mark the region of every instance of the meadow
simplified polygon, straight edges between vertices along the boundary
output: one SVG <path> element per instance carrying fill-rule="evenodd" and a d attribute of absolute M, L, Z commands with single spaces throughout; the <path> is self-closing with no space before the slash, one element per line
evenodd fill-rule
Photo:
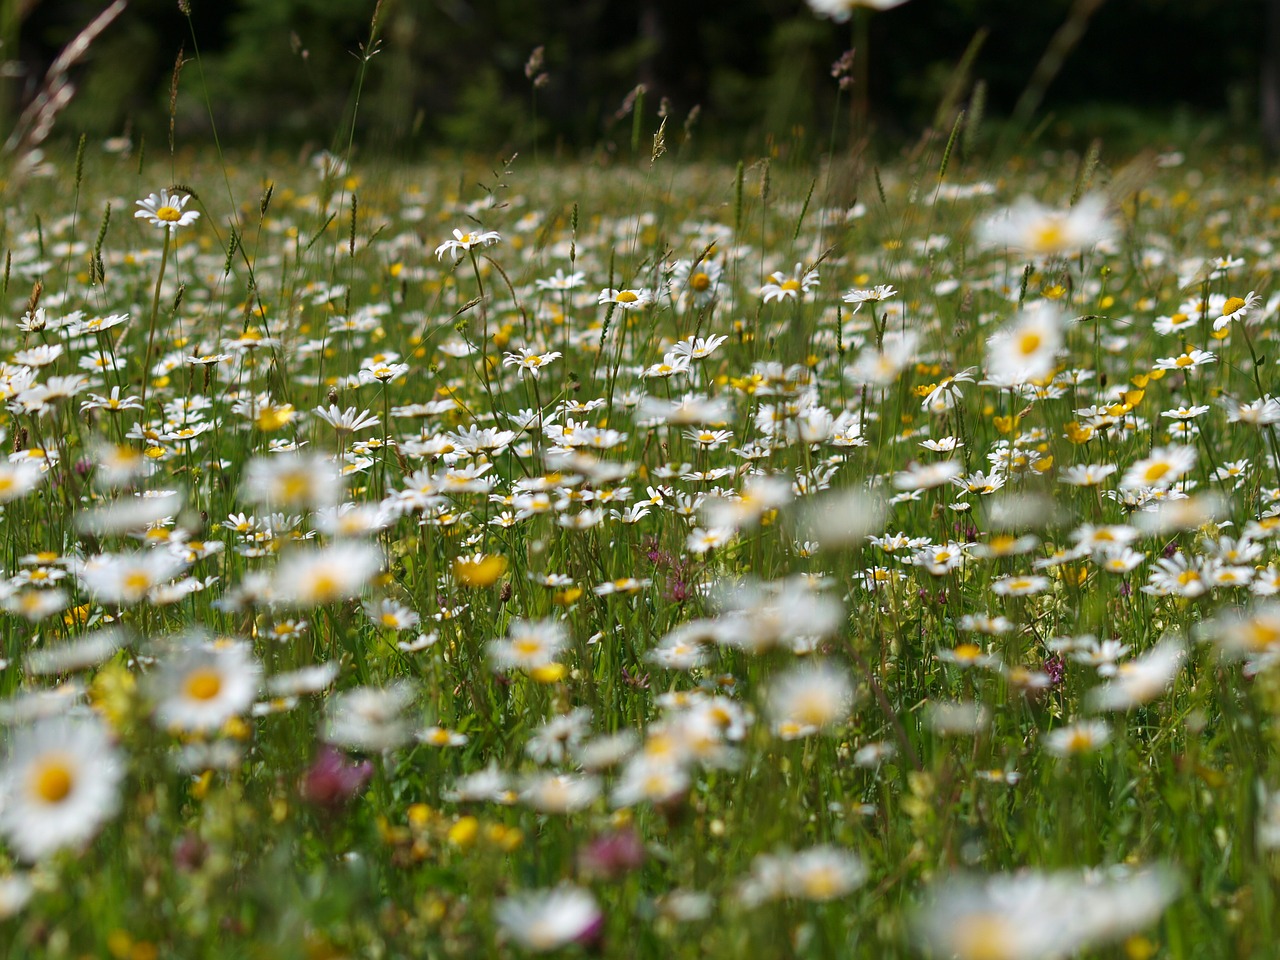
<path fill-rule="evenodd" d="M 513 957 L 542 952 L 613 957 L 1274 957 L 1280 810 L 1275 717 L 1280 708 L 1280 455 L 1276 441 L 1276 179 L 1249 155 L 1026 150 L 995 163 L 963 125 L 881 165 L 846 151 L 819 167 L 779 158 L 713 165 L 681 158 L 682 131 L 640 127 L 629 150 L 573 164 L 532 157 L 412 166 L 361 155 L 231 155 L 87 141 L 9 166 L 2 186 L 4 462 L 0 467 L 0 955 L 8 957 Z"/>

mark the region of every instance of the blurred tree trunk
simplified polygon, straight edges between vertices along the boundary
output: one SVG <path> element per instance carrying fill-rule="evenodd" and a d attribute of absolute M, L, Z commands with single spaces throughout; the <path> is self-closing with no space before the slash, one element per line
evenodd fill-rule
<path fill-rule="evenodd" d="M 643 57 L 639 66 L 639 81 L 652 93 L 658 86 L 658 76 L 655 60 L 662 48 L 663 40 L 662 19 L 655 0 L 646 0 L 641 6 L 638 28 L 638 35 L 644 42 Z"/>
<path fill-rule="evenodd" d="M 1261 83 L 1261 119 L 1264 141 L 1269 152 L 1274 156 L 1280 155 L 1280 0 L 1266 0 L 1265 48 L 1263 53 Z"/>

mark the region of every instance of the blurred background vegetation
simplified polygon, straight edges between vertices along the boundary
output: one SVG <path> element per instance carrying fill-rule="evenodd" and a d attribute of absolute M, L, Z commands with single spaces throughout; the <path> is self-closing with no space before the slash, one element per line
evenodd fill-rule
<path fill-rule="evenodd" d="M 1152 124 L 1179 138 L 1256 138 L 1268 0 L 919 0 L 842 25 L 819 19 L 799 0 L 383 0 L 357 119 L 357 141 L 363 148 L 416 157 L 438 149 L 527 150 L 536 137 L 542 151 L 610 150 L 632 138 L 624 101 L 637 84 L 645 84 L 647 113 L 667 99 L 673 133 L 697 110 L 690 149 L 713 153 L 750 149 L 821 150 L 830 135 L 833 118 L 862 97 L 881 136 L 910 138 L 929 125 L 950 91 L 968 103 L 978 81 L 988 117 L 997 119 L 1013 111 L 1056 33 L 1085 7 L 1093 14 L 1038 104 L 1046 139 L 1099 135 L 1144 140 Z M 175 0 L 130 0 L 66 73 L 75 91 L 58 115 L 54 137 L 168 136 L 172 73 L 180 50 L 186 59 L 172 116 L 182 144 L 209 138 L 213 119 L 223 141 L 252 146 L 345 145 L 364 45 L 369 42 L 374 0 L 190 0 L 188 19 Z M 38 95 L 51 61 L 106 5 L 106 0 L 0 0 L 6 117 L 13 118 Z M 857 45 L 859 86 L 838 98 L 830 64 Z M 545 49 L 538 90 L 525 70 L 532 50 Z M 956 73 L 967 49 L 973 53 L 970 71 Z"/>

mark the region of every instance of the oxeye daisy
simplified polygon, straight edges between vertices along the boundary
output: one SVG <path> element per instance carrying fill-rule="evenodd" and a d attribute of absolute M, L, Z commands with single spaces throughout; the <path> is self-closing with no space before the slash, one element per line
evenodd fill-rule
<path fill-rule="evenodd" d="M 717 261 L 704 259 L 695 263 L 685 260 L 678 261 L 675 265 L 671 281 L 672 292 L 677 298 L 683 296 L 696 306 L 705 306 L 716 298 L 723 269 Z"/>
<path fill-rule="evenodd" d="M 1049 753 L 1062 757 L 1091 753 L 1099 749 L 1111 739 L 1111 727 L 1101 720 L 1085 720 L 1072 723 L 1049 732 L 1042 737 L 1045 748 Z"/>
<path fill-rule="evenodd" d="M 531 621 L 516 620 L 511 623 L 507 639 L 491 641 L 488 645 L 489 656 L 496 669 L 509 669 L 536 670 L 553 664 L 568 642 L 568 636 L 562 624 L 553 620 Z"/>
<path fill-rule="evenodd" d="M 1261 299 L 1254 291 L 1250 291 L 1245 297 L 1232 296 L 1227 299 L 1220 308 L 1221 313 L 1213 322 L 1213 330 L 1218 331 L 1228 326 L 1232 321 L 1247 319 L 1250 311 L 1260 303 Z"/>
<path fill-rule="evenodd" d="M 1055 307 L 1042 306 L 1025 310 L 1011 325 L 988 340 L 987 361 L 987 374 L 993 384 L 1008 386 L 1046 378 L 1053 370 L 1055 357 L 1062 344 L 1062 319 Z"/>
<path fill-rule="evenodd" d="M 799 299 L 812 288 L 820 284 L 819 274 L 816 269 L 805 270 L 803 264 L 797 263 L 792 274 L 788 275 L 780 271 L 771 274 L 766 282 L 760 289 L 760 295 L 765 303 L 776 301 Z"/>
<path fill-rule="evenodd" d="M 260 684 L 261 670 L 245 644 L 235 642 L 216 644 L 200 641 L 189 641 L 164 660 L 154 680 L 157 720 L 167 728 L 184 731 L 215 731 L 232 718 L 242 715 L 252 706 Z"/>
<path fill-rule="evenodd" d="M 170 230 L 191 225 L 200 217 L 200 213 L 194 210 L 186 211 L 185 207 L 191 199 L 190 195 L 171 194 L 163 188 L 158 194 L 153 193 L 143 200 L 135 201 L 139 209 L 134 213 L 135 218 L 143 219 L 152 225 Z"/>
<path fill-rule="evenodd" d="M 793 668 L 778 677 L 769 689 L 769 710 L 774 720 L 775 731 L 785 739 L 810 735 L 844 722 L 852 708 L 854 699 L 854 688 L 848 673 L 828 663 L 818 661 Z"/>
<path fill-rule="evenodd" d="M 300 608 L 326 604 L 355 597 L 381 568 L 383 561 L 382 551 L 370 544 L 347 542 L 340 542 L 318 550 L 299 550 L 286 556 L 277 567 L 271 589 L 273 597 L 281 603 Z"/>
<path fill-rule="evenodd" d="M 1083 197 L 1066 212 L 1046 207 L 1027 197 L 1022 198 L 1012 207 L 998 213 L 983 223 L 978 232 L 978 238 L 985 245 L 993 247 L 1008 247 L 1041 257 L 1061 255 L 1092 246 L 1113 234 L 1114 226 L 1106 215 L 1106 199 L 1096 194 Z"/>
<path fill-rule="evenodd" d="M 809 6 L 817 16 L 824 17 L 838 23 L 844 23 L 849 20 L 854 10 L 860 8 L 867 8 L 873 10 L 888 10 L 903 4 L 907 0 L 808 0 Z"/>
<path fill-rule="evenodd" d="M 527 372 L 536 379 L 541 368 L 561 357 L 561 353 L 556 351 L 544 352 L 539 352 L 526 348 L 518 348 L 518 352 L 509 352 L 504 354 L 503 366 L 516 366 L 520 379 Z"/>
<path fill-rule="evenodd" d="M 619 289 L 607 288 L 600 292 L 597 302 L 602 305 L 609 304 L 615 304 L 622 309 L 627 310 L 642 308 L 652 301 L 652 295 L 648 290 L 632 289 Z"/>
<path fill-rule="evenodd" d="M 567 291 L 582 286 L 585 281 L 585 274 L 581 272 L 575 272 L 565 276 L 563 269 L 558 268 L 554 276 L 544 279 L 539 279 L 535 281 L 536 288 L 540 290 Z"/>
<path fill-rule="evenodd" d="M 453 229 L 453 239 L 445 241 L 436 248 L 435 253 L 438 260 L 443 260 L 447 256 L 459 257 L 461 254 L 470 252 L 473 248 L 493 245 L 501 240 L 501 235 L 494 231 L 486 231 L 464 232 L 457 229 Z"/>
<path fill-rule="evenodd" d="M 1143 488 L 1167 488 L 1189 472 L 1196 462 L 1196 449 L 1188 446 L 1172 446 L 1153 449 L 1150 455 L 1134 463 L 1125 473 L 1120 483 L 1121 490 L 1133 490 Z"/>
<path fill-rule="evenodd" d="M 119 801 L 119 787 L 125 773 L 124 762 L 103 723 L 89 716 L 60 716 L 41 720 L 32 726 L 18 729 L 12 736 L 8 756 L 0 772 L 0 831 L 14 852 L 27 861 L 39 860 L 63 848 L 84 846 L 116 811 Z"/>
<path fill-rule="evenodd" d="M 494 916 L 501 930 L 524 949 L 536 952 L 555 950 L 572 943 L 588 943 L 599 935 L 603 928 L 603 917 L 593 895 L 588 891 L 567 885 L 550 890 L 525 892 L 500 899 L 494 906 Z"/>

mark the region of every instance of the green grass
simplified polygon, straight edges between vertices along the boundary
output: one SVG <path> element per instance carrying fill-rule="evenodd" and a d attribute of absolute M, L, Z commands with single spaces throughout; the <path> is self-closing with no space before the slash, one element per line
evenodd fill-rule
<path fill-rule="evenodd" d="M 500 924 L 502 898 L 568 883 L 590 891 L 604 919 L 596 940 L 564 950 L 618 956 L 930 956 L 913 931 L 918 916 L 955 909 L 954 931 L 975 919 L 938 892 L 955 877 L 1159 865 L 1178 878 L 1178 898 L 1143 913 L 1131 886 L 1105 898 L 1116 912 L 1085 956 L 1270 957 L 1277 862 L 1258 829 L 1275 786 L 1276 636 L 1255 628 L 1246 657 L 1219 654 L 1227 612 L 1266 616 L 1267 598 L 1208 582 L 1226 564 L 1258 583 L 1276 551 L 1266 524 L 1238 564 L 1214 558 L 1280 502 L 1272 432 L 1228 421 L 1224 396 L 1247 402 L 1272 388 L 1276 214 L 1265 175 L 1215 162 L 1108 164 L 1063 153 L 990 161 L 934 143 L 885 167 L 685 164 L 675 133 L 655 160 L 643 128 L 632 157 L 606 163 L 396 166 L 358 159 L 347 173 L 249 153 L 212 166 L 189 155 L 54 154 L 49 178 L 10 173 L 3 187 L 4 356 L 46 344 L 66 348 L 46 366 L 5 366 L 8 448 L 59 452 L 32 491 L 5 504 L 0 549 L 14 592 L 0 621 L 0 694 L 20 713 L 60 682 L 67 697 L 44 711 L 89 714 L 109 727 L 123 768 L 116 807 L 86 844 L 23 864 L 10 820 L 0 871 L 26 875 L 35 893 L 0 925 L 3 956 L 518 956 L 521 932 Z M 989 368 L 987 339 L 1039 303 L 1061 313 L 1063 341 L 1039 392 L 964 381 L 955 406 L 932 413 L 921 401 L 946 376 Z M 175 730 L 163 703 L 193 675 L 190 630 L 242 647 L 262 673 L 256 700 L 199 734 Z M 1106 198 L 1112 239 L 1044 258 L 978 243 L 982 222 L 1026 193 L 1061 211 L 1083 196 Z M 1220 496 L 1216 522 L 1144 533 L 1139 509 L 1104 495 L 1151 449 L 1187 444 L 1197 455 L 1179 490 Z M 655 801 L 620 798 L 628 761 L 576 782 L 585 800 L 571 813 L 539 812 L 521 792 L 541 772 L 579 773 L 575 744 L 628 734 L 672 786 Z M 1123 666 L 1171 636 L 1187 650 L 1177 671 L 1130 710 L 1100 714 L 1090 706 L 1103 677 L 1052 644 L 1086 634 L 1127 645 Z M 196 578 L 200 590 L 107 599 L 80 566 L 98 554 L 187 555 L 183 540 L 219 543 L 159 579 Z M 835 886 L 789 873 L 754 899 L 742 889 L 759 856 L 821 845 L 848 851 L 864 868 Z M 347 690 L 406 686 L 400 725 L 348 741 L 330 723 Z M 123 649 L 74 675 L 35 675 L 26 657 L 115 621 L 126 631 Z M 560 623 L 565 646 L 540 667 L 495 670 L 491 646 L 520 620 Z M 1036 570 L 1084 524 L 1121 526 L 1142 558 L 1125 574 L 1104 571 L 1099 551 Z M 301 783 L 327 736 L 370 773 L 348 802 L 321 803 Z M 1207 306 L 1177 335 L 1156 334 L 1152 321 L 1208 294 L 1239 298 L 1257 289 L 1263 300 L 1215 339 Z M 723 401 L 706 426 L 732 438 L 706 447 L 639 406 L 692 393 Z M 894 503 L 902 470 L 950 459 L 1005 483 L 989 496 L 946 482 Z M 380 530 L 342 537 L 316 507 L 393 504 L 412 476 L 430 506 L 387 514 Z M 76 518 L 141 490 L 179 492 L 171 517 L 86 529 Z M 754 471 L 779 481 L 729 510 L 736 526 L 714 550 L 694 552 L 689 534 L 716 522 L 697 495 L 744 491 Z M 274 576 L 308 551 L 374 544 L 378 569 Z M 172 235 L 133 217 L 135 201 L 173 185 L 202 216 Z M 860 354 L 907 332 L 919 335 L 897 375 L 869 386 L 850 379 Z M 778 691 L 792 669 L 822 662 L 854 695 L 812 693 L 781 718 Z M 121 360 L 78 395 L 40 403 L 27 384 L 73 374 L 92 351 Z M 1087 923 L 1074 887 L 1028 907 L 1068 945 Z M 1189 558 L 1205 587 L 1193 597 L 1144 593 L 1158 559 Z M 574 461 L 547 459 L 564 436 L 510 425 L 514 413 L 541 410 L 548 423 L 597 433 Z M 50 319 L 128 313 L 129 321 L 97 334 L 17 328 L 33 303 Z M 1094 751 L 1054 756 L 1047 734 L 1099 714 L 1111 736 Z M 244 481 L 252 463 L 286 463 L 272 443 L 317 457 L 271 495 Z M 689 335 L 727 338 L 683 376 L 642 376 Z M 269 678 L 324 663 L 338 669 L 320 691 L 269 701 Z M 591 711 L 549 763 L 525 749 L 545 721 Z M 675 260 L 721 277 L 702 303 L 664 291 Z M 764 303 L 760 287 L 798 263 L 821 277 L 802 297 Z M 114 488 L 102 484 L 105 448 L 127 448 L 155 469 Z M 672 630 L 691 622 L 692 669 L 665 669 L 648 656 Z M 510 791 L 484 800 L 455 798 L 460 780 L 493 765 Z M 473 426 L 516 430 L 500 452 L 467 454 L 457 433 Z M 965 957 L 1051 956 L 1000 942 L 1000 933 L 949 947 Z M 332 404 L 379 418 L 379 425 L 342 435 L 313 412 Z M 917 549 L 951 543 L 968 558 L 946 573 L 906 562 Z M 861 424 L 865 446 L 833 444 L 817 408 Z M 1084 463 L 1117 465 L 1100 489 L 1060 483 L 1064 470 Z M 500 241 L 436 258 L 454 229 L 497 231 Z M 145 410 L 80 412 L 89 394 L 142 395 Z M 44 588 L 18 578 L 42 550 L 68 575 Z M 1214 352 L 1216 363 L 1151 375 L 1186 345 Z M 521 348 L 562 354 L 523 378 L 502 357 Z M 479 463 L 492 490 L 457 490 L 441 472 Z M 596 302 L 606 287 L 659 294 L 641 310 Z M 422 621 L 399 631 L 364 612 L 384 599 Z M 1035 574 L 1048 584 L 1028 597 L 995 592 L 1004 578 Z M 1160 411 L 1207 404 L 1182 440 Z M 388 383 L 358 381 L 391 353 L 409 368 Z M 33 620 L 18 605 L 34 589 L 66 593 Z M 1005 556 L 974 550 L 1004 533 L 1037 538 Z M 897 293 L 856 310 L 841 294 L 881 284 Z M 966 630 L 962 618 L 983 613 L 1009 621 L 999 635 Z M 1081 430 L 1089 405 L 1114 405 L 1115 426 Z M 538 289 L 558 269 L 585 274 L 575 291 Z M 333 493 L 315 478 L 335 456 L 349 471 Z M 609 515 L 654 495 L 662 495 L 634 525 Z M 455 746 L 412 739 L 432 725 L 463 735 Z M 606 870 L 583 859 L 601 838 L 612 840 Z M 25 789 L 15 755 L 0 774 L 10 791 Z M 948 187 L 987 182 L 992 194 L 956 199 Z M 866 536 L 928 538 L 890 552 Z M 685 920 L 673 891 L 706 895 Z M 856 516 L 821 511 L 848 490 Z M 1208 262 L 1230 252 L 1244 262 L 1213 276 Z M 946 436 L 963 442 L 950 454 L 919 446 Z M 260 518 L 240 532 L 223 523 L 234 513 Z M 1217 470 L 1243 459 L 1242 480 Z M 229 355 L 206 367 L 183 356 Z"/>

